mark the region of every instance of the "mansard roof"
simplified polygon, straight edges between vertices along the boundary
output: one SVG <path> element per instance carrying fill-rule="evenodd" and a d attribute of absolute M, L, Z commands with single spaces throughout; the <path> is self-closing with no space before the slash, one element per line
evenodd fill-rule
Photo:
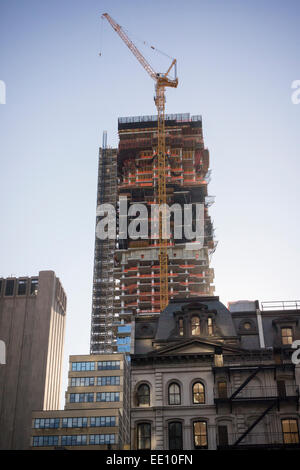
<path fill-rule="evenodd" d="M 227 308 L 219 301 L 219 297 L 199 297 L 192 299 L 172 300 L 166 308 L 161 314 L 158 320 L 158 324 L 155 337 L 155 341 L 167 340 L 171 338 L 176 325 L 174 314 L 180 311 L 184 312 L 189 310 L 200 313 L 204 311 L 208 313 L 212 311 L 215 315 L 215 320 L 222 337 L 236 337 L 236 332 L 231 314 Z"/>

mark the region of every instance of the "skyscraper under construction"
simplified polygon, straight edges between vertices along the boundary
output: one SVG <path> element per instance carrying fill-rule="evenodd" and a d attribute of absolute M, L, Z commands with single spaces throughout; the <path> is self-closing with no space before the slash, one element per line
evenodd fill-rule
<path fill-rule="evenodd" d="M 208 209 L 213 201 L 213 197 L 208 196 L 208 184 L 210 176 L 209 163 L 209 151 L 204 147 L 201 116 L 191 116 L 187 114 L 165 115 L 167 206 L 202 203 L 204 207 L 204 236 L 201 245 L 192 243 L 185 236 L 184 230 L 181 238 L 174 238 L 174 219 L 171 218 L 171 234 L 168 243 L 168 282 L 170 299 L 189 298 L 214 295 L 213 281 L 214 273 L 209 263 L 210 257 L 216 246 L 213 234 L 213 228 Z M 92 316 L 91 341 L 91 353 L 130 352 L 131 319 L 133 315 L 140 316 L 154 316 L 160 314 L 160 284 L 159 241 L 150 234 L 148 239 L 139 239 L 121 238 L 101 240 L 96 235 L 95 246 Z M 131 204 L 144 204 L 149 210 L 149 228 L 151 224 L 151 205 L 157 203 L 158 170 L 157 166 L 157 116 L 120 117 L 118 122 L 119 140 L 119 149 L 108 148 L 105 134 L 99 154 L 98 185 L 97 204 L 109 203 L 113 205 L 117 213 L 118 227 L 120 224 L 120 204 L 125 201 L 129 211 Z M 191 226 L 195 226 L 195 210 Z M 101 218 L 98 214 L 96 220 L 96 225 Z"/>

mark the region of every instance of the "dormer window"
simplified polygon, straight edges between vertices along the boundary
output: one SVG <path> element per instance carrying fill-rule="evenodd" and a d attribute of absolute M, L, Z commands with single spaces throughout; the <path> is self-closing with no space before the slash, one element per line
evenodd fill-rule
<path fill-rule="evenodd" d="M 207 322 L 207 328 L 208 336 L 212 336 L 213 334 L 213 325 L 212 318 L 210 317 L 208 317 Z"/>
<path fill-rule="evenodd" d="M 281 334 L 282 344 L 285 345 L 289 345 L 293 343 L 293 337 L 292 328 L 281 328 Z"/>
<path fill-rule="evenodd" d="M 199 336 L 200 334 L 200 320 L 198 316 L 193 316 L 191 322 L 191 332 L 192 336 Z"/>
<path fill-rule="evenodd" d="M 184 336 L 184 325 L 183 318 L 179 318 L 178 322 L 179 336 Z"/>

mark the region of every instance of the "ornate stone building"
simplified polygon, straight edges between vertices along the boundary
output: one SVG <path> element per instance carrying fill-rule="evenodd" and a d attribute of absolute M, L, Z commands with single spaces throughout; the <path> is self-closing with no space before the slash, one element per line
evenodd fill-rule
<path fill-rule="evenodd" d="M 293 341 L 300 338 L 299 320 L 300 312 L 298 305 L 276 304 L 259 306 L 258 302 L 237 302 L 230 304 L 229 310 L 220 302 L 218 297 L 201 297 L 194 299 L 173 300 L 158 319 L 148 316 L 136 318 L 134 325 L 134 340 L 135 354 L 131 356 L 131 449 L 182 449 L 255 448 L 259 447 L 268 448 L 299 447 L 299 396 L 298 387 L 300 378 L 299 367 L 291 361 Z"/>

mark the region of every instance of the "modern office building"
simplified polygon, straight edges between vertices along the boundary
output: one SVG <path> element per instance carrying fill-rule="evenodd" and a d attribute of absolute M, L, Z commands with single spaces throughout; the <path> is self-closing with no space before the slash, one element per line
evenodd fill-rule
<path fill-rule="evenodd" d="M 65 409 L 60 411 L 34 411 L 32 418 L 32 429 L 30 446 L 34 449 L 53 449 L 58 448 L 92 450 L 123 449 L 130 444 L 129 408 L 130 398 L 129 370 L 126 357 L 122 354 L 103 355 L 90 355 L 70 356 L 69 382 L 66 394 Z"/>
<path fill-rule="evenodd" d="M 62 362 L 65 328 L 66 308 L 66 296 L 61 284 L 53 271 L 41 271 L 37 277 L 29 277 L 0 279 L 0 338 L 6 345 L 6 364 L 0 364 L 0 449 L 27 449 L 31 431 L 31 414 L 34 409 L 49 410 L 59 409 L 59 399 L 61 382 Z"/>
<path fill-rule="evenodd" d="M 172 300 L 159 317 L 134 318 L 135 341 L 135 354 L 131 356 L 131 449 L 173 450 L 178 449 L 273 449 L 294 448 L 299 449 L 299 399 L 300 365 L 292 359 L 294 340 L 300 340 L 300 302 L 263 302 L 231 302 L 229 311 L 220 301 L 218 297 L 199 297 L 195 299 Z"/>
<path fill-rule="evenodd" d="M 119 118 L 118 124 L 119 136 L 119 149 L 108 149 L 105 137 L 99 157 L 98 188 L 97 204 L 110 203 L 116 208 L 119 229 L 132 221 L 131 209 L 134 204 L 143 204 L 147 209 L 148 239 L 131 239 L 120 230 L 118 240 L 99 240 L 96 235 L 95 250 L 91 342 L 91 353 L 110 352 L 131 352 L 131 329 L 118 335 L 118 326 L 130 325 L 132 315 L 160 315 L 160 286 L 159 239 L 152 236 L 150 228 L 154 218 L 151 212 L 153 205 L 158 203 L 157 188 L 158 184 L 157 151 L 157 116 L 140 116 Z M 213 197 L 208 196 L 207 186 L 210 178 L 209 161 L 209 151 L 204 147 L 201 116 L 191 116 L 187 114 L 166 115 L 167 183 L 167 203 L 170 207 L 175 204 L 183 210 L 186 205 L 190 204 L 194 207 L 189 229 L 195 231 L 196 219 L 196 204 L 203 204 L 203 224 L 204 228 L 200 245 L 185 232 L 188 223 L 183 223 L 183 215 L 179 221 L 172 214 L 170 223 L 171 227 L 170 239 L 168 243 L 168 282 L 170 299 L 195 297 L 213 295 L 214 289 L 212 283 L 214 274 L 209 262 L 210 257 L 216 246 L 213 234 L 213 228 L 208 209 L 213 202 Z M 181 235 L 174 231 L 181 227 L 182 231 Z M 97 214 L 96 223 L 101 219 Z M 127 215 L 123 214 L 124 207 Z"/>

